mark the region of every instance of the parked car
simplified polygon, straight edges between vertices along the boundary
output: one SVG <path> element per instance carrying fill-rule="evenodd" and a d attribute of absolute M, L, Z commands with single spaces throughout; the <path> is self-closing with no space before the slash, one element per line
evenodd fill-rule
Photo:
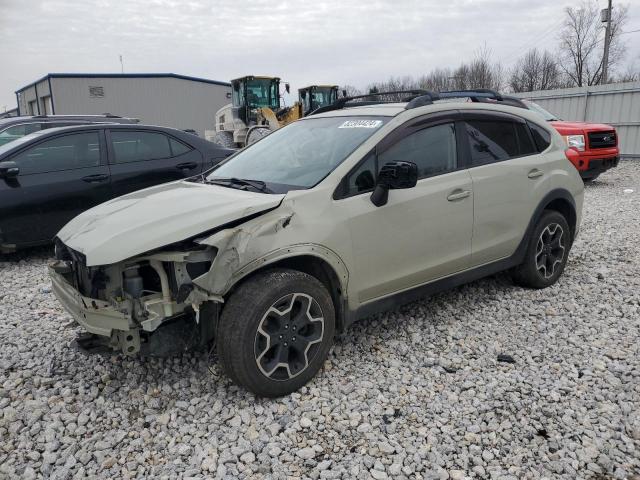
<path fill-rule="evenodd" d="M 556 129 L 564 138 L 568 146 L 573 148 L 579 153 L 571 159 L 585 182 L 593 181 L 603 172 L 618 165 L 619 161 L 619 153 L 617 133 L 614 127 L 609 125 L 584 122 L 572 122 L 562 120 L 536 103 L 531 101 L 503 95 L 504 102 L 525 108 L 538 113 Z"/>
<path fill-rule="evenodd" d="M 78 125 L 101 123 L 108 123 L 131 124 L 138 123 L 139 119 L 121 117 L 109 114 L 101 115 L 52 115 L 22 116 L 0 119 L 0 146 L 34 132 L 49 128 Z"/>
<path fill-rule="evenodd" d="M 193 176 L 211 167 L 235 151 L 217 145 L 190 134 L 170 128 L 136 125 L 95 124 L 83 126 L 52 128 L 33 133 L 0 147 L 0 252 L 5 253 L 19 248 L 51 242 L 58 230 L 66 223 L 84 210 L 115 197 L 154 185 Z"/>
<path fill-rule="evenodd" d="M 355 320 L 432 293 L 510 268 L 517 284 L 540 289 L 555 283 L 561 275 L 580 225 L 584 185 L 567 156 L 565 140 L 535 112 L 497 104 L 434 101 L 456 95 L 423 94 L 406 103 L 358 106 L 347 99 L 278 130 L 221 163 L 205 175 L 115 198 L 76 217 L 57 234 L 57 260 L 49 267 L 54 293 L 71 315 L 91 334 L 80 341 L 93 348 L 101 345 L 130 354 L 193 345 L 192 338 L 203 344 L 215 337 L 220 363 L 230 378 L 260 396 L 278 396 L 292 392 L 308 382 L 322 366 L 334 338 Z"/>

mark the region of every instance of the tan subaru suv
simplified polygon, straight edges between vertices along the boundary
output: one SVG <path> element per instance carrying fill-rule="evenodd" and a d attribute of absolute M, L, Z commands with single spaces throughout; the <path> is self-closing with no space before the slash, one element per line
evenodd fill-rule
<path fill-rule="evenodd" d="M 320 370 L 335 337 L 356 320 L 429 294 L 508 269 L 517 284 L 542 289 L 556 282 L 563 271 L 580 223 L 584 184 L 565 152 L 567 147 L 560 135 L 534 112 L 478 100 L 500 94 L 488 91 L 435 93 L 415 90 L 403 103 L 384 103 L 371 98 L 345 98 L 269 135 L 201 175 L 122 196 L 84 212 L 61 229 L 56 240 L 56 261 L 49 266 L 54 291 L 61 303 L 87 332 L 76 341 L 87 351 L 115 350 L 130 354 L 166 354 L 184 349 L 216 345 L 222 367 L 232 380 L 261 396 L 281 396 L 302 387 Z"/>

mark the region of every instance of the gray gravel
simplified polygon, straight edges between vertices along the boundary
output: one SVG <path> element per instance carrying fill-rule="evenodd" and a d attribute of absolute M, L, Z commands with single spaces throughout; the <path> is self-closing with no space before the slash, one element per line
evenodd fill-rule
<path fill-rule="evenodd" d="M 384 479 L 388 478 L 445 479 L 482 478 L 501 479 L 546 478 L 640 479 L 640 162 L 625 162 L 587 187 L 584 220 L 566 272 L 556 286 L 539 292 L 513 287 L 505 275 L 499 275 L 361 322 L 336 344 L 321 374 L 300 392 L 276 401 L 255 398 L 223 378 L 219 366 L 203 354 L 189 354 L 165 360 L 83 356 L 67 347 L 77 331 L 52 295 L 45 270 L 50 251 L 44 248 L 6 257 L 0 265 L 0 472 L 2 478 L 302 478 Z M 497 362 L 498 354 L 510 355 L 516 363 Z"/>

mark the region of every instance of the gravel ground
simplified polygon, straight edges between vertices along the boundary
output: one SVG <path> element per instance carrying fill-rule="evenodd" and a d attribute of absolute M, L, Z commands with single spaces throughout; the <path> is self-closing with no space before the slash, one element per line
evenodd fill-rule
<path fill-rule="evenodd" d="M 300 392 L 276 401 L 259 399 L 231 385 L 222 375 L 219 366 L 205 354 L 187 354 L 169 359 L 132 359 L 121 356 L 87 358 L 67 346 L 78 331 L 51 294 L 45 269 L 50 250 L 34 250 L 5 258 L 0 265 L 0 472 L 2 478 L 298 478 L 384 479 L 389 478 L 498 478 L 502 479 L 547 478 L 640 479 L 640 186 L 640 162 L 627 161 L 587 187 L 583 225 L 564 276 L 556 286 L 539 292 L 513 287 L 505 275 L 489 278 L 363 321 L 338 340 L 321 374 Z M 515 363 L 496 361 L 500 354 L 510 355 Z"/>

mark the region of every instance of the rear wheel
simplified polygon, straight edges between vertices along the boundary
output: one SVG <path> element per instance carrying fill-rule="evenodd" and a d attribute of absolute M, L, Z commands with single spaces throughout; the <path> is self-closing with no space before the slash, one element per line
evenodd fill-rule
<path fill-rule="evenodd" d="M 217 343 L 219 356 L 223 369 L 232 380 L 260 396 L 276 397 L 288 394 L 302 387 L 318 372 L 326 358 L 334 337 L 335 327 L 335 315 L 332 300 L 326 289 L 316 278 L 298 271 L 281 269 L 260 273 L 246 281 L 230 297 L 223 310 L 218 330 Z"/>
<path fill-rule="evenodd" d="M 256 142 L 262 138 L 270 134 L 272 132 L 266 127 L 257 127 L 259 128 L 254 128 L 249 131 L 247 136 L 246 145 L 250 145 Z"/>
<path fill-rule="evenodd" d="M 213 142 L 224 147 L 229 148 L 235 148 L 236 146 L 233 139 L 233 133 L 228 131 L 219 131 L 214 135 Z"/>
<path fill-rule="evenodd" d="M 515 282 L 520 285 L 531 288 L 545 288 L 555 283 L 564 270 L 571 244 L 571 232 L 565 217 L 558 212 L 546 210 L 535 227 L 525 254 L 524 262 L 514 269 L 512 276 Z"/>
<path fill-rule="evenodd" d="M 599 176 L 599 174 L 595 174 L 595 175 L 585 178 L 583 176 L 583 181 L 584 183 L 588 183 L 592 182 L 598 178 Z"/>

